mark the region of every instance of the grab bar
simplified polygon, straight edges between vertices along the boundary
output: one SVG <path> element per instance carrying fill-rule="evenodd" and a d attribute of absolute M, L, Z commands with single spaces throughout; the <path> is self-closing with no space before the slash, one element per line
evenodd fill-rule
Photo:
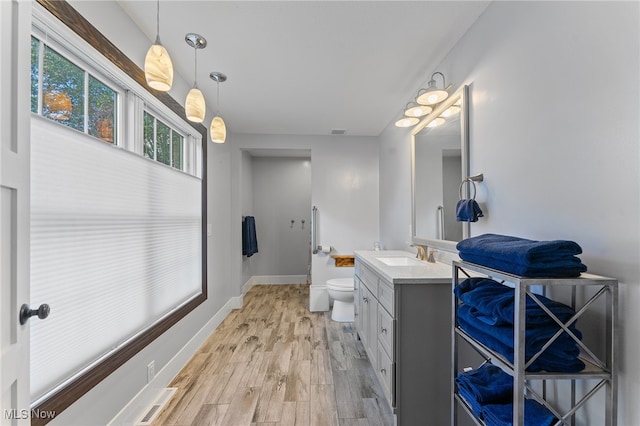
<path fill-rule="evenodd" d="M 437 207 L 437 212 L 439 220 L 439 239 L 445 240 L 444 216 L 444 207 L 440 205 L 440 206 Z"/>
<path fill-rule="evenodd" d="M 316 226 L 317 228 L 317 224 L 316 215 L 318 210 L 316 206 L 312 206 L 311 223 L 311 241 L 312 253 L 317 255 L 318 251 L 317 238 L 316 232 L 317 232 Z"/>

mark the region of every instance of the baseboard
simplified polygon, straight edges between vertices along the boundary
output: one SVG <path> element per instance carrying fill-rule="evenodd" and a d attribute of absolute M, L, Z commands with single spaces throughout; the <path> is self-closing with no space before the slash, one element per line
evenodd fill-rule
<path fill-rule="evenodd" d="M 260 276 L 253 276 L 245 282 L 245 283 L 242 287 L 242 294 L 246 294 L 252 286 L 257 285 L 268 285 L 291 284 L 307 284 L 307 275 L 262 275 Z"/>
<path fill-rule="evenodd" d="M 156 375 L 153 380 L 143 387 L 138 393 L 108 424 L 109 426 L 124 425 L 132 425 L 136 423 L 151 404 L 155 402 L 158 397 L 181 370 L 206 340 L 233 309 L 237 309 L 242 307 L 243 299 L 241 295 L 230 299 L 182 348 Z"/>

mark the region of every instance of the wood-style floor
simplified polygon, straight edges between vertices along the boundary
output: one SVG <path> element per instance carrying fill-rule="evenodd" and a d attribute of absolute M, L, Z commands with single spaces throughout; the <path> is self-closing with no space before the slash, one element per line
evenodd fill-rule
<path fill-rule="evenodd" d="M 339 323 L 331 321 L 329 312 L 308 312 L 309 287 L 305 285 L 257 285 L 245 295 L 243 309 L 233 310 L 203 345 L 169 386 L 179 388 L 152 425 L 221 425 L 225 426 L 308 425 L 384 425 L 393 425 L 393 416 L 361 344 L 357 339 L 351 323 Z"/>

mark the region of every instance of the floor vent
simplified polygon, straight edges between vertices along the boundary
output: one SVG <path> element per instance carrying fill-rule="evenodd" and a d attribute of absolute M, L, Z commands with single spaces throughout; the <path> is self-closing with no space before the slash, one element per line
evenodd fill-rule
<path fill-rule="evenodd" d="M 332 129 L 331 132 L 332 135 L 342 135 L 346 133 L 346 129 Z"/>
<path fill-rule="evenodd" d="M 142 417 L 136 424 L 136 426 L 141 426 L 150 425 L 152 422 L 162 410 L 162 409 L 171 398 L 175 392 L 176 392 L 177 388 L 165 388 L 151 406 L 147 409 L 145 413 Z"/>

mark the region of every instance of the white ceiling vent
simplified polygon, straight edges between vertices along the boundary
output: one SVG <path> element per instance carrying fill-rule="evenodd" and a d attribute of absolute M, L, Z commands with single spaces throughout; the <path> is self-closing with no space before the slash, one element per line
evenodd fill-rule
<path fill-rule="evenodd" d="M 332 129 L 331 132 L 332 135 L 342 135 L 346 133 L 346 130 L 344 129 Z"/>

